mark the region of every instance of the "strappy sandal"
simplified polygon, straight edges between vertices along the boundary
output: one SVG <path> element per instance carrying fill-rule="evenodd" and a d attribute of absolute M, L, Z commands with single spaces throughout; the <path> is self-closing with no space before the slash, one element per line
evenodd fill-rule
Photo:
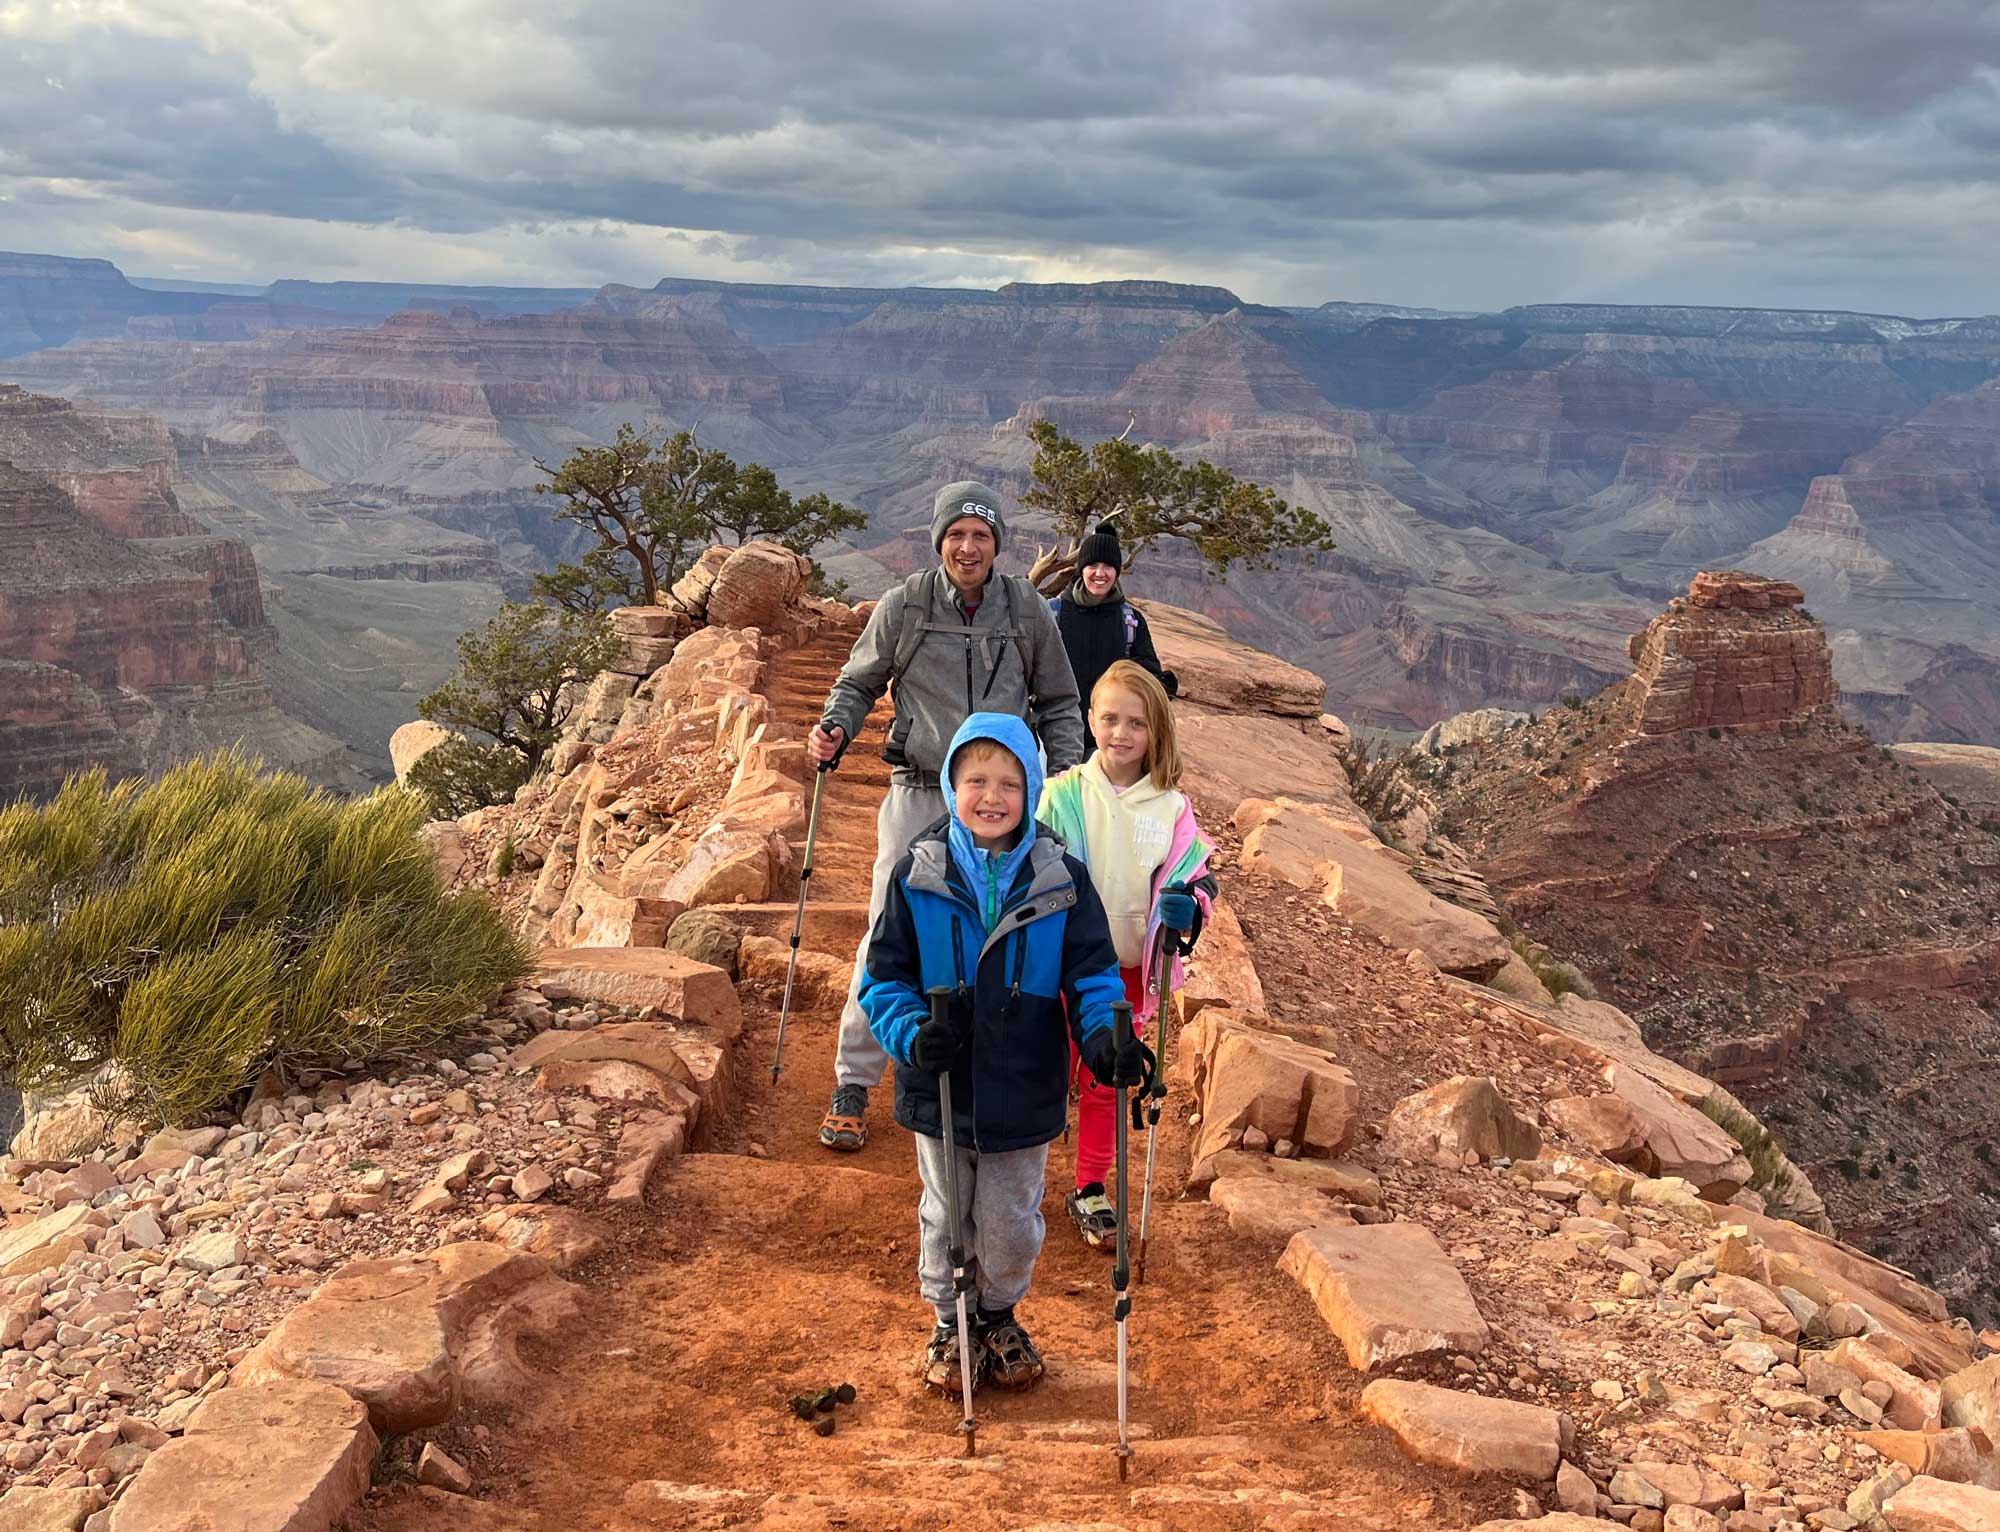
<path fill-rule="evenodd" d="M 961 1388 L 958 1333 L 955 1322 L 940 1321 L 919 1356 L 917 1370 L 925 1387 L 943 1394 L 957 1394 Z M 973 1385 L 976 1390 L 986 1381 L 990 1362 L 988 1353 L 975 1334 L 973 1365 Z"/>
<path fill-rule="evenodd" d="M 1065 1207 L 1084 1241 L 1093 1248 L 1108 1249 L 1115 1245 L 1116 1226 L 1116 1211 L 1106 1195 L 1103 1184 L 1094 1182 L 1078 1188 L 1066 1196 Z"/>
<path fill-rule="evenodd" d="M 851 1153 L 862 1149 L 868 1141 L 868 1130 L 863 1114 L 866 1108 L 866 1090 L 857 1086 L 840 1086 L 835 1089 L 829 1108 L 820 1127 L 818 1137 L 822 1145 L 837 1152 Z"/>
<path fill-rule="evenodd" d="M 987 1360 L 985 1369 L 986 1379 L 998 1387 L 1013 1390 L 1029 1389 L 1043 1377 L 1045 1370 L 1043 1360 L 1025 1330 L 1009 1311 L 999 1315 L 980 1314 L 977 1340 Z"/>

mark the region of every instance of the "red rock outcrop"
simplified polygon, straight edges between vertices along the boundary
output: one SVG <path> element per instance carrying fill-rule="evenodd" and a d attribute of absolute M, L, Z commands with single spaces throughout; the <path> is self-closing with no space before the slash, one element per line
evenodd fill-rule
<path fill-rule="evenodd" d="M 250 652 L 249 639 L 265 642 L 265 617 L 255 561 L 243 542 L 207 534 L 173 493 L 171 455 L 133 464 L 132 452 L 172 452 L 166 434 L 151 422 L 97 421 L 60 401 L 0 390 L 0 468 L 0 656 L 15 683 L 0 693 L 0 791 L 46 792 L 72 772 L 97 763 L 120 775 L 160 765 L 184 752 L 239 739 L 272 760 L 301 764 L 333 755 L 335 742 L 277 714 Z"/>
<path fill-rule="evenodd" d="M 1837 697 L 1824 628 L 1799 610 L 1804 598 L 1797 586 L 1735 571 L 1705 571 L 1695 577 L 1685 603 L 1679 602 L 1631 640 L 1630 651 L 1637 670 L 1626 697 L 1637 733 L 1651 735 L 1708 727 L 1775 728 L 1794 721 Z"/>

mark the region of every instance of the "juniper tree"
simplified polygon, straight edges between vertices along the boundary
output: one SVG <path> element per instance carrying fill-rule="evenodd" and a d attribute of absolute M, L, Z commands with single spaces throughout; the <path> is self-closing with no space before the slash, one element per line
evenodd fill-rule
<path fill-rule="evenodd" d="M 866 526 L 864 514 L 817 492 L 797 497 L 781 487 L 773 470 L 756 463 L 740 465 L 722 450 L 702 446 L 692 431 L 681 431 L 657 443 L 628 424 L 619 427 L 612 445 L 580 447 L 558 467 L 534 464 L 546 478 L 537 491 L 557 498 L 556 520 L 580 527 L 593 545 L 576 564 L 566 563 L 536 580 L 537 594 L 571 611 L 595 611 L 618 605 L 652 605 L 702 551 L 711 546 L 767 538 L 807 556 L 829 539 Z"/>
<path fill-rule="evenodd" d="M 1039 556 L 1030 577 L 1046 592 L 1058 591 L 1073 571 L 1076 543 L 1098 521 L 1116 519 L 1128 569 L 1145 549 L 1164 536 L 1185 540 L 1198 551 L 1209 574 L 1219 577 L 1233 566 L 1271 567 L 1278 553 L 1292 549 L 1331 550 L 1334 544 L 1329 525 L 1313 512 L 1287 503 L 1268 487 L 1244 480 L 1202 458 L 1187 463 L 1163 447 L 1132 444 L 1122 435 L 1084 447 L 1045 418 L 1034 421 L 1027 430 L 1036 450 L 1031 466 L 1033 484 L 1022 497 L 1023 505 L 1047 512 L 1069 547 Z"/>

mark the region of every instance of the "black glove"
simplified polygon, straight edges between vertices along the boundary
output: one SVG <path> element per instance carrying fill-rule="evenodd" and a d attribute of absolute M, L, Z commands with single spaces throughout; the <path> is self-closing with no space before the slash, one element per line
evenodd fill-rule
<path fill-rule="evenodd" d="M 914 1067 L 927 1073 L 938 1074 L 948 1071 L 956 1061 L 964 1045 L 966 1035 L 954 1019 L 934 1020 L 923 1023 L 914 1035 L 910 1047 L 910 1062 Z"/>
<path fill-rule="evenodd" d="M 1135 1034 L 1122 1049 L 1117 1046 L 1111 1033 L 1103 1032 L 1095 1037 L 1085 1062 L 1099 1083 L 1109 1087 L 1142 1088 L 1150 1085 L 1157 1067 L 1155 1054 Z"/>
<path fill-rule="evenodd" d="M 1179 685 L 1178 678 L 1175 672 L 1168 670 L 1163 670 L 1160 675 L 1161 682 L 1170 699 L 1178 698 Z"/>

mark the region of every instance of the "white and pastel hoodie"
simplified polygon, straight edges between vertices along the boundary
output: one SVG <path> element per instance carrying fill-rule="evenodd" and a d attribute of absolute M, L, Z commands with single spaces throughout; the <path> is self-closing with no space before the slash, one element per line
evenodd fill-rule
<path fill-rule="evenodd" d="M 1211 846 L 1199 835 L 1187 797 L 1176 789 L 1157 787 L 1149 774 L 1122 792 L 1109 781 L 1095 755 L 1048 782 L 1039 806 L 1038 819 L 1061 837 L 1072 854 L 1084 861 L 1106 912 L 1120 967 L 1141 969 L 1145 979 L 1145 1015 L 1157 1004 L 1156 946 L 1158 894 L 1170 883 L 1193 884 L 1206 873 Z M 1196 896 L 1207 914 L 1207 894 L 1197 888 Z"/>

